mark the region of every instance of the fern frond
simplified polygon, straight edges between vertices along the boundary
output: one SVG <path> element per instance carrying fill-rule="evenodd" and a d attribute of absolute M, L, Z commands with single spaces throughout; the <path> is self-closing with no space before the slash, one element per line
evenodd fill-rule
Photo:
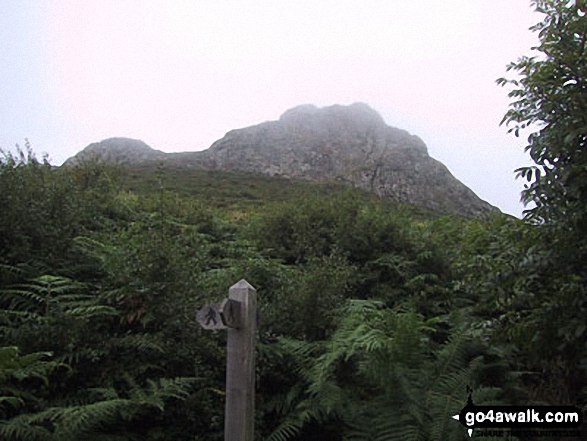
<path fill-rule="evenodd" d="M 29 433 L 33 434 L 38 433 L 46 438 L 29 438 L 34 439 L 60 440 L 93 439 L 102 433 L 107 433 L 108 429 L 123 421 L 130 421 L 147 408 L 153 408 L 163 412 L 166 399 L 170 398 L 184 400 L 190 395 L 193 386 L 197 379 L 193 378 L 176 378 L 174 379 L 161 379 L 154 381 L 149 380 L 147 387 L 143 389 L 133 384 L 129 398 L 120 398 L 114 389 L 103 388 L 89 390 L 104 399 L 95 402 L 78 405 L 59 407 L 52 407 L 36 413 L 19 415 L 3 423 L 0 427 L 0 439 L 13 440 L 24 440 Z"/>
<path fill-rule="evenodd" d="M 36 292 L 35 291 L 34 286 L 21 285 L 17 288 L 9 288 L 0 290 L 0 300 L 6 309 L 28 311 L 38 307 L 44 303 L 45 298 Z M 31 289 L 24 289 L 29 288 Z"/>
<path fill-rule="evenodd" d="M 21 276 L 25 274 L 25 270 L 22 268 L 17 266 L 6 264 L 0 263 L 0 274 L 8 274 L 12 275 Z"/>
<path fill-rule="evenodd" d="M 190 377 L 180 377 L 172 379 L 163 378 L 156 380 L 148 380 L 148 387 L 149 395 L 161 400 L 165 400 L 170 398 L 174 398 L 180 400 L 184 400 L 188 398 L 195 383 L 198 379 Z"/>
<path fill-rule="evenodd" d="M 166 352 L 164 345 L 159 338 L 152 334 L 141 334 L 133 333 L 120 338 L 111 339 L 112 346 L 125 350 L 135 350 L 141 352 L 150 352 L 162 354 Z"/>
<path fill-rule="evenodd" d="M 318 414 L 315 403 L 311 401 L 304 401 L 289 415 L 282 422 L 270 435 L 265 441 L 286 441 L 297 435 L 304 426 L 305 426 L 311 421 L 315 419 L 315 415 Z"/>
<path fill-rule="evenodd" d="M 98 349 L 90 347 L 86 347 L 84 348 L 77 348 L 74 350 L 61 355 L 61 356 L 55 358 L 55 361 L 69 365 L 74 366 L 78 364 L 83 360 L 88 360 L 94 362 L 96 362 L 104 357 L 108 352 L 103 349 Z"/>
<path fill-rule="evenodd" d="M 8 421 L 0 421 L 0 438 L 7 441 L 52 441 L 52 434 L 46 428 L 32 425 L 25 420 L 17 420 L 13 419 Z"/>
<path fill-rule="evenodd" d="M 0 391 L 4 382 L 13 379 L 20 381 L 29 378 L 36 378 L 42 380 L 46 385 L 48 373 L 62 364 L 44 359 L 53 355 L 49 352 L 40 352 L 24 355 L 20 355 L 20 350 L 16 347 L 0 347 Z"/>
<path fill-rule="evenodd" d="M 87 287 L 83 284 L 64 277 L 49 275 L 43 275 L 24 283 L 0 290 L 0 303 L 5 309 L 1 312 L 7 315 L 24 319 L 47 319 L 56 315 L 65 315 L 73 318 L 86 319 L 97 317 L 114 316 L 118 314 L 115 308 L 99 303 L 100 299 L 93 295 L 82 293 Z"/>
<path fill-rule="evenodd" d="M 54 434 L 56 439 L 82 439 L 83 435 L 99 431 L 99 429 L 106 427 L 115 423 L 129 410 L 135 405 L 131 400 L 123 399 L 114 399 L 85 405 L 68 408 L 55 408 L 47 410 L 45 415 L 38 415 L 36 419 L 31 421 L 31 423 L 42 422 L 47 418 L 51 421 L 57 423 Z"/>
<path fill-rule="evenodd" d="M 100 316 L 116 316 L 119 312 L 114 308 L 109 306 L 101 305 L 81 305 L 77 306 L 67 305 L 65 309 L 65 313 L 70 316 L 84 318 L 90 318 Z"/>
<path fill-rule="evenodd" d="M 470 358 L 469 351 L 471 340 L 465 328 L 456 326 L 448 339 L 441 346 L 428 339 L 428 331 L 435 331 L 438 318 L 426 320 L 414 311 L 389 309 L 379 302 L 356 300 L 347 303 L 343 308 L 339 325 L 328 341 L 312 348 L 301 342 L 286 342 L 287 346 L 302 360 L 300 370 L 301 382 L 284 397 L 279 409 L 287 415 L 269 439 L 273 441 L 284 441 L 296 436 L 305 425 L 312 421 L 341 421 L 345 441 L 386 441 L 390 440 L 413 441 L 426 441 L 463 438 L 463 429 L 450 418 L 463 407 L 463 395 L 466 385 L 472 384 L 476 373 L 483 363 L 483 357 Z"/>
<path fill-rule="evenodd" d="M 5 404 L 9 405 L 10 407 L 15 408 L 19 407 L 25 404 L 24 400 L 22 398 L 15 396 L 0 396 L 0 407 L 1 407 Z M 15 388 L 10 388 L 8 391 L 9 392 L 16 394 L 18 392 Z M 5 393 L 7 392 L 6 390 L 2 392 Z"/>

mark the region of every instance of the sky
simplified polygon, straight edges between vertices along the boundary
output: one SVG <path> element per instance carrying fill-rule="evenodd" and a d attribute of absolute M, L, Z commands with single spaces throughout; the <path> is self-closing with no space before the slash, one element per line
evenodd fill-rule
<path fill-rule="evenodd" d="M 380 113 L 388 125 L 407 130 L 423 139 L 431 156 L 443 162 L 453 174 L 481 197 L 510 215 L 521 216 L 520 192 L 524 184 L 515 178 L 514 169 L 531 163 L 524 151 L 525 139 L 516 138 L 499 124 L 509 105 L 507 90 L 496 85 L 495 80 L 506 75 L 506 65 L 524 55 L 530 55 L 538 37 L 527 29 L 541 19 L 527 0 L 246 0 L 0 0 L 0 149 L 9 150 L 27 138 L 39 158 L 45 152 L 56 166 L 93 142 L 117 136 L 141 139 L 153 148 L 168 152 L 204 150 L 230 130 L 277 119 L 288 109 L 301 104 L 323 106 L 364 102 Z"/>

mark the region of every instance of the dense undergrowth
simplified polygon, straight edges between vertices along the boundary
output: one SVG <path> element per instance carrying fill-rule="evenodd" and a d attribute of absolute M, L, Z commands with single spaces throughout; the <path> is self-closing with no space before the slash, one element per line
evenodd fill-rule
<path fill-rule="evenodd" d="M 466 431 L 449 417 L 459 411 L 466 401 L 466 386 L 473 387 L 475 403 L 585 403 L 585 294 L 580 273 L 572 276 L 553 263 L 554 251 L 539 227 L 504 215 L 475 220 L 440 215 L 388 201 L 336 184 L 320 184 L 250 175 L 157 167 L 132 169 L 95 163 L 56 169 L 26 153 L 2 157 L 0 165 L 0 436 L 1 440 L 223 440 L 225 335 L 199 329 L 194 314 L 206 302 L 222 300 L 230 286 L 243 277 L 258 289 L 262 321 L 258 339 L 256 436 L 268 440 L 425 440 L 466 439 Z"/>

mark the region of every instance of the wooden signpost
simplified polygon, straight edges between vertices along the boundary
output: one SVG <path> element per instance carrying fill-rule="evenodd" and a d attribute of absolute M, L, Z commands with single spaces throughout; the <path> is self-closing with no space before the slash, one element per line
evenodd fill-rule
<path fill-rule="evenodd" d="M 257 323 L 257 298 L 255 288 L 243 279 L 230 288 L 228 298 L 218 304 L 208 304 L 201 308 L 195 318 L 204 329 L 228 329 L 227 350 L 226 393 L 224 436 L 225 441 L 253 441 L 254 429 L 255 371 L 255 343 Z"/>

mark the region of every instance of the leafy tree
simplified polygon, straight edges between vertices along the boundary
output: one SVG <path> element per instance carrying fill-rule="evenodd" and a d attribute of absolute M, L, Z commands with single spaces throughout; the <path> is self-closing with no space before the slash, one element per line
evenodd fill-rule
<path fill-rule="evenodd" d="M 72 277 L 79 266 L 76 255 L 72 251 L 73 239 L 88 230 L 112 227 L 114 219 L 127 217 L 127 208 L 116 201 L 116 169 L 109 165 L 95 165 L 87 164 L 69 169 L 55 169 L 46 160 L 38 161 L 27 141 L 24 149 L 17 148 L 17 153 L 0 152 L 0 209 L 2 213 L 0 220 L 0 263 L 12 265 L 27 264 L 38 269 L 41 273 L 67 269 L 68 275 Z"/>
<path fill-rule="evenodd" d="M 587 197 L 587 61 L 587 3 L 583 0 L 533 0 L 532 3 L 543 16 L 543 20 L 530 29 L 538 33 L 540 45 L 534 49 L 538 55 L 523 57 L 508 66 L 508 70 L 512 70 L 519 75 L 514 79 L 499 78 L 498 84 L 514 86 L 509 93 L 512 103 L 502 122 L 514 125 L 510 130 L 516 134 L 525 129 L 532 131 L 528 138 L 527 150 L 536 165 L 521 168 L 516 172 L 529 183 L 523 195 L 524 202 L 535 204 L 526 213 L 528 219 L 537 222 L 550 222 L 559 223 L 579 234 L 584 239 L 587 223 L 585 204 Z"/>
<path fill-rule="evenodd" d="M 316 196 L 279 204 L 256 222 L 253 238 L 261 249 L 271 257 L 282 259 L 287 265 L 306 265 L 310 262 L 325 258 L 344 259 L 354 271 L 348 282 L 349 287 L 346 291 L 350 297 L 386 299 L 390 304 L 397 304 L 405 301 L 413 295 L 423 297 L 421 305 L 426 314 L 431 313 L 431 298 L 437 297 L 450 273 L 443 258 L 428 241 L 416 234 L 412 216 L 406 215 L 403 207 L 387 205 L 361 199 L 360 194 L 349 192 L 337 196 L 326 195 Z"/>
<path fill-rule="evenodd" d="M 525 211 L 525 219 L 535 225 L 536 230 L 530 234 L 520 231 L 523 238 L 533 236 L 534 240 L 521 249 L 523 260 L 514 260 L 514 255 L 507 256 L 506 246 L 518 248 L 521 242 L 512 238 L 509 245 L 502 243 L 495 250 L 503 262 L 498 271 L 488 272 L 501 277 L 494 287 L 503 291 L 497 297 L 516 308 L 517 323 L 503 326 L 505 330 L 515 330 L 520 338 L 514 339 L 522 353 L 528 356 L 526 369 L 542 372 L 542 389 L 563 391 L 562 396 L 571 401 L 586 398 L 587 349 L 585 345 L 587 306 L 587 271 L 584 264 L 587 253 L 587 3 L 583 0 L 533 0 L 532 4 L 544 19 L 530 29 L 538 33 L 540 43 L 535 49 L 537 55 L 530 57 L 526 56 L 509 65 L 507 69 L 518 73 L 515 79 L 499 79 L 498 84 L 514 86 L 508 95 L 513 99 L 503 120 L 517 136 L 523 130 L 531 131 L 526 148 L 535 164 L 518 170 L 518 175 L 528 181 L 522 199 L 532 207 Z"/>

